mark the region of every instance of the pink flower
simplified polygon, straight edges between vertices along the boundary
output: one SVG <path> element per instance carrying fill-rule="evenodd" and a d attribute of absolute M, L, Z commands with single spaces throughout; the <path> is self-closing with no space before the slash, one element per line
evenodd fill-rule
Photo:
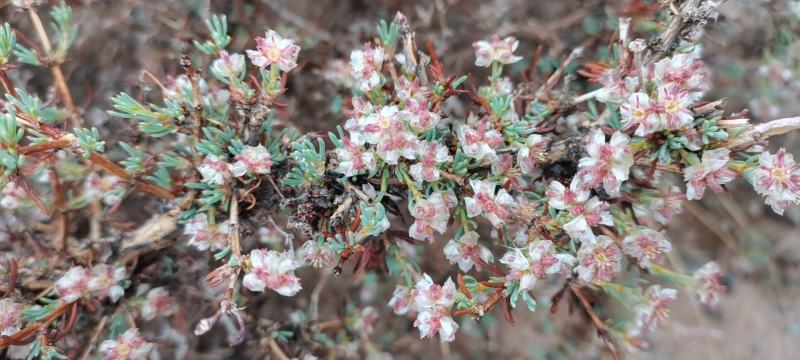
<path fill-rule="evenodd" d="M 350 58 L 351 68 L 351 74 L 357 89 L 361 91 L 367 91 L 380 85 L 381 81 L 381 71 L 384 58 L 384 51 L 382 47 L 377 47 L 373 48 L 371 44 L 365 44 L 365 50 L 354 50 L 351 54 Z"/>
<path fill-rule="evenodd" d="M 413 325 L 418 328 L 420 332 L 420 338 L 425 338 L 432 337 L 438 333 L 442 342 L 450 342 L 454 340 L 455 334 L 459 326 L 451 317 L 449 311 L 423 311 L 419 312 L 418 316 Z"/>
<path fill-rule="evenodd" d="M 394 313 L 398 315 L 403 315 L 415 307 L 414 300 L 414 293 L 405 286 L 397 286 L 394 291 L 393 295 L 388 304 L 392 308 Z"/>
<path fill-rule="evenodd" d="M 415 218 L 415 222 L 409 229 L 409 235 L 413 238 L 419 240 L 425 240 L 432 243 L 435 241 L 435 232 L 442 234 L 447 231 L 448 224 L 450 216 L 450 210 L 458 203 L 452 192 L 435 192 L 427 198 L 417 201 L 411 211 L 411 215 Z"/>
<path fill-rule="evenodd" d="M 694 286 L 700 301 L 704 303 L 712 309 L 716 307 L 719 301 L 720 295 L 724 293 L 726 289 L 726 287 L 720 283 L 722 274 L 721 273 L 718 265 L 713 261 L 707 263 L 699 269 L 693 274 Z"/>
<path fill-rule="evenodd" d="M 603 235 L 598 235 L 595 241 L 582 243 L 577 255 L 578 261 L 578 266 L 574 269 L 578 276 L 579 280 L 587 284 L 596 283 L 603 283 L 611 280 L 621 272 L 621 265 L 622 255 L 621 251 L 611 238 Z"/>
<path fill-rule="evenodd" d="M 665 239 L 662 233 L 643 227 L 638 227 L 633 233 L 625 237 L 623 241 L 623 251 L 628 255 L 636 258 L 640 266 L 645 269 L 649 268 L 654 264 L 664 264 L 664 258 L 672 249 L 670 242 Z"/>
<path fill-rule="evenodd" d="M 455 301 L 456 290 L 453 282 L 449 277 L 443 286 L 433 283 L 432 279 L 425 273 L 415 286 L 415 292 L 414 302 L 418 315 L 413 325 L 419 329 L 421 338 L 431 337 L 438 333 L 442 342 L 447 342 L 452 341 L 459 325 L 454 321 L 450 315 L 451 309 Z"/>
<path fill-rule="evenodd" d="M 530 134 L 528 137 L 524 146 L 519 151 L 517 155 L 517 161 L 523 174 L 529 175 L 533 175 L 538 168 L 539 157 L 542 156 L 547 149 L 550 139 L 537 134 Z"/>
<path fill-rule="evenodd" d="M 125 268 L 121 266 L 115 266 L 104 264 L 100 264 L 91 269 L 91 277 L 88 283 L 88 289 L 93 292 L 96 298 L 101 299 L 109 298 L 112 302 L 116 302 L 124 293 L 124 289 L 118 283 L 126 278 Z"/>
<path fill-rule="evenodd" d="M 403 124 L 398 122 L 391 125 L 383 134 L 377 146 L 377 153 L 384 162 L 391 165 L 396 165 L 401 157 L 402 158 L 413 160 L 416 158 L 419 141 L 416 136 L 407 130 Z"/>
<path fill-rule="evenodd" d="M 174 313 L 177 308 L 176 303 L 167 290 L 162 287 L 158 287 L 149 290 L 144 301 L 140 307 L 140 311 L 143 319 L 147 320 L 151 320 L 158 316 L 168 316 Z"/>
<path fill-rule="evenodd" d="M 328 243 L 324 241 L 308 240 L 302 246 L 299 251 L 298 256 L 307 264 L 313 267 L 318 268 L 329 266 L 332 266 L 335 262 L 336 253 L 332 246 Z"/>
<path fill-rule="evenodd" d="M 658 285 L 652 285 L 645 290 L 644 301 L 635 307 L 635 317 L 636 327 L 641 331 L 651 331 L 657 326 L 659 322 L 668 318 L 669 312 L 669 307 L 675 302 L 677 295 L 677 290 L 666 288 L 662 288 Z"/>
<path fill-rule="evenodd" d="M 505 189 L 500 189 L 495 195 L 496 184 L 488 180 L 482 180 L 470 179 L 470 185 L 474 193 L 472 197 L 465 198 L 465 203 L 468 217 L 473 217 L 482 215 L 488 219 L 496 229 L 503 226 L 505 220 L 511 216 L 514 205 L 514 200 Z"/>
<path fill-rule="evenodd" d="M 623 128 L 626 132 L 635 128 L 635 135 L 640 136 L 644 136 L 659 130 L 661 126 L 659 117 L 651 109 L 649 96 L 645 93 L 641 92 L 637 92 L 630 95 L 627 99 L 620 107 L 620 111 Z"/>
<path fill-rule="evenodd" d="M 363 173 L 373 171 L 376 166 L 374 153 L 365 149 L 363 146 L 353 143 L 350 138 L 345 138 L 341 140 L 343 147 L 335 149 L 335 151 L 338 160 L 337 171 L 347 177 L 351 177 Z"/>
<path fill-rule="evenodd" d="M 491 263 L 494 257 L 491 251 L 484 246 L 478 243 L 479 235 L 475 231 L 471 231 L 464 234 L 457 240 L 450 240 L 443 249 L 445 255 L 452 265 L 458 263 L 459 269 L 463 272 L 468 272 L 472 267 L 474 262 L 479 259 L 485 263 Z"/>
<path fill-rule="evenodd" d="M 412 80 L 410 80 L 404 76 L 400 76 L 395 83 L 395 88 L 398 99 L 402 102 L 406 103 L 409 101 L 413 101 L 425 105 L 426 109 L 428 104 L 427 101 L 432 92 L 426 87 L 420 85 L 419 77 Z"/>
<path fill-rule="evenodd" d="M 526 291 L 533 289 L 537 280 L 543 278 L 548 275 L 563 274 L 568 274 L 576 261 L 575 257 L 569 254 L 556 252 L 552 242 L 548 240 L 536 240 L 528 245 L 527 249 L 513 249 L 506 252 L 500 260 L 501 263 L 506 264 L 509 268 L 509 273 L 506 277 L 506 281 L 519 281 L 521 289 Z"/>
<path fill-rule="evenodd" d="M 2 194 L 2 198 L 0 201 L 0 206 L 12 210 L 16 209 L 22 204 L 23 200 L 27 198 L 27 194 L 25 190 L 21 187 L 17 185 L 15 181 L 9 181 L 3 189 Z"/>
<path fill-rule="evenodd" d="M 478 41 L 472 44 L 476 57 L 475 66 L 488 67 L 495 61 L 501 64 L 510 64 L 520 61 L 522 57 L 513 55 L 519 44 L 519 41 L 510 36 L 501 40 L 496 34 L 487 41 Z"/>
<path fill-rule="evenodd" d="M 415 294 L 414 301 L 415 307 L 419 310 L 429 310 L 437 308 L 443 308 L 448 310 L 454 305 L 456 293 L 455 285 L 449 277 L 443 285 L 434 284 L 429 275 L 423 274 L 421 279 L 415 284 Z"/>
<path fill-rule="evenodd" d="M 19 325 L 22 315 L 23 308 L 22 304 L 17 303 L 9 298 L 0 299 L 0 335 L 5 335 L 5 336 L 13 334 L 19 331 Z"/>
<path fill-rule="evenodd" d="M 684 171 L 684 179 L 687 183 L 687 191 L 686 195 L 688 200 L 698 200 L 702 198 L 706 186 L 710 187 L 714 192 L 720 192 L 723 190 L 721 186 L 735 179 L 737 173 L 725 167 L 729 160 L 730 156 L 730 150 L 723 148 L 719 148 L 703 152 L 701 162 L 687 167 Z"/>
<path fill-rule="evenodd" d="M 230 79 L 239 79 L 243 78 L 245 67 L 245 60 L 243 55 L 234 53 L 230 55 L 227 51 L 223 50 L 219 52 L 219 58 L 213 61 L 210 69 L 214 75 L 218 77 L 221 80 L 226 82 Z"/>
<path fill-rule="evenodd" d="M 605 143 L 605 136 L 599 128 L 586 138 L 586 150 L 589 156 L 580 159 L 578 175 L 588 189 L 602 183 L 605 190 L 612 197 L 618 196 L 621 184 L 628 179 L 630 169 L 634 162 L 633 157 L 628 147 L 629 140 L 628 136 L 617 131 L 613 134 L 609 142 Z"/>
<path fill-rule="evenodd" d="M 435 112 L 429 111 L 428 104 L 425 98 L 421 100 L 413 99 L 404 100 L 405 110 L 401 113 L 407 120 L 412 129 L 417 132 L 424 132 L 438 125 L 441 119 L 440 115 Z"/>
<path fill-rule="evenodd" d="M 230 165 L 230 170 L 235 177 L 243 176 L 248 173 L 253 174 L 269 174 L 272 164 L 270 152 L 262 145 L 256 146 L 245 145 L 240 154 L 235 157 L 237 161 Z"/>
<path fill-rule="evenodd" d="M 227 241 L 230 231 L 230 226 L 228 221 L 212 225 L 208 224 L 208 219 L 206 213 L 200 213 L 191 218 L 184 226 L 183 234 L 190 236 L 188 244 L 196 248 L 201 251 L 210 250 L 223 250 L 227 245 Z"/>
<path fill-rule="evenodd" d="M 380 107 L 374 111 L 370 108 L 365 108 L 366 111 L 352 121 L 348 121 L 345 127 L 350 133 L 352 142 L 357 145 L 363 145 L 364 143 L 375 144 L 379 143 L 389 131 L 390 128 L 396 125 L 403 125 L 400 118 L 400 110 L 395 106 L 392 105 Z"/>
<path fill-rule="evenodd" d="M 88 269 L 80 266 L 76 266 L 71 268 L 55 282 L 56 291 L 60 298 L 70 303 L 76 301 L 82 297 L 87 291 L 91 273 Z"/>
<path fill-rule="evenodd" d="M 440 172 L 437 166 L 451 160 L 447 146 L 433 142 L 422 142 L 417 149 L 417 157 L 418 161 L 409 167 L 409 172 L 415 181 L 422 183 L 423 181 L 434 182 L 438 180 L 440 176 Z"/>
<path fill-rule="evenodd" d="M 786 153 L 785 149 L 781 148 L 777 153 L 773 155 L 765 151 L 759 155 L 759 166 L 753 173 L 753 184 L 755 191 L 766 197 L 765 203 L 770 205 L 775 212 L 782 215 L 784 210 L 789 207 L 792 203 L 796 204 L 800 202 L 800 164 L 795 163 L 792 154 Z"/>
<path fill-rule="evenodd" d="M 639 197 L 633 205 L 633 209 L 637 218 L 651 218 L 659 224 L 664 225 L 668 223 L 672 217 L 682 212 L 682 204 L 686 197 L 679 187 L 675 186 L 671 186 L 662 192 L 656 193 L 652 195 L 643 196 Z"/>
<path fill-rule="evenodd" d="M 602 224 L 612 226 L 613 222 L 612 218 L 608 210 L 610 206 L 607 202 L 600 201 L 597 197 L 593 197 L 584 204 L 575 205 L 571 207 L 570 211 L 574 218 L 562 227 L 570 237 L 577 239 L 583 242 L 594 241 L 594 234 L 591 228 Z"/>
<path fill-rule="evenodd" d="M 636 76 L 623 77 L 619 70 L 610 68 L 603 71 L 600 75 L 595 78 L 595 81 L 604 86 L 598 90 L 596 97 L 597 100 L 604 103 L 611 102 L 617 103 L 623 101 L 629 97 L 638 84 L 638 80 Z"/>
<path fill-rule="evenodd" d="M 658 102 L 651 105 L 649 111 L 659 118 L 661 125 L 669 129 L 681 129 L 691 127 L 695 117 L 689 107 L 692 103 L 687 91 L 680 89 L 677 85 L 668 84 L 658 88 Z"/>
<path fill-rule="evenodd" d="M 701 61 L 696 60 L 695 54 L 677 54 L 669 58 L 665 58 L 656 63 L 654 67 L 654 78 L 664 84 L 669 83 L 676 85 L 680 88 L 687 91 L 692 101 L 699 99 L 705 90 L 709 87 L 708 78 L 708 70 Z"/>
<path fill-rule="evenodd" d="M 149 353 L 153 349 L 153 344 L 146 342 L 145 338 L 139 334 L 138 328 L 130 328 L 120 335 L 114 340 L 106 340 L 101 343 L 99 350 L 106 354 L 103 360 L 139 360 L 146 359 Z"/>
<path fill-rule="evenodd" d="M 457 133 L 461 148 L 465 155 L 475 159 L 480 163 L 493 160 L 496 156 L 496 150 L 503 144 L 504 140 L 502 134 L 493 128 L 489 121 L 478 121 L 469 125 L 463 125 L 459 128 Z"/>
<path fill-rule="evenodd" d="M 272 65 L 276 65 L 282 72 L 288 72 L 298 65 L 296 62 L 300 48 L 294 41 L 282 37 L 273 30 L 267 30 L 265 37 L 256 37 L 256 50 L 247 50 L 246 53 L 254 65 L 265 69 Z"/>
<path fill-rule="evenodd" d="M 550 207 L 560 210 L 570 210 L 576 206 L 581 206 L 588 200 L 590 193 L 589 189 L 585 188 L 581 182 L 579 177 L 575 176 L 572 180 L 569 189 L 559 182 L 554 180 L 549 183 L 546 193 Z"/>
<path fill-rule="evenodd" d="M 196 168 L 200 173 L 204 182 L 217 185 L 223 185 L 231 179 L 233 174 L 230 169 L 230 165 L 224 160 L 219 157 L 212 155 L 206 156 L 201 165 Z"/>
<path fill-rule="evenodd" d="M 256 292 L 262 292 L 267 288 L 271 289 L 284 296 L 293 296 L 301 290 L 300 280 L 293 272 L 302 265 L 295 257 L 291 251 L 285 251 L 281 253 L 271 250 L 256 249 L 251 251 L 249 256 L 250 262 L 250 269 L 243 279 L 243 285 L 250 290 Z"/>

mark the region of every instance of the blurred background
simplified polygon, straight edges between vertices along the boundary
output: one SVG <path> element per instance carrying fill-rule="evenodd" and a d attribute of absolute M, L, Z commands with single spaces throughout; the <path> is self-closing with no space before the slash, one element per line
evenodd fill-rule
<path fill-rule="evenodd" d="M 182 72 L 178 61 L 181 54 L 198 55 L 191 42 L 207 35 L 203 20 L 216 12 L 227 15 L 233 42 L 230 48 L 238 53 L 253 46 L 253 38 L 269 27 L 301 43 L 300 67 L 291 74 L 282 119 L 308 131 L 326 132 L 345 120 L 346 94 L 340 87 L 347 69 L 334 59 L 348 60 L 350 50 L 371 39 L 378 19 L 391 19 L 398 10 L 406 14 L 416 32 L 419 46 L 430 41 L 450 73 L 471 73 L 478 82 L 486 75 L 474 69 L 471 43 L 494 34 L 515 36 L 522 42 L 517 53 L 527 59 L 515 65 L 517 81 L 540 46 L 542 59 L 539 71 L 544 75 L 576 46 L 588 47 L 587 61 L 608 42 L 619 16 L 634 17 L 634 32 L 642 35 L 654 29 L 651 20 L 659 7 L 658 1 L 522 0 L 349 0 L 267 0 L 255 1 L 159 0 L 66 1 L 74 8 L 81 30 L 63 69 L 88 126 L 97 126 L 108 140 L 142 141 L 132 123 L 108 117 L 109 98 L 121 90 L 137 95 L 151 91 L 141 75 L 145 69 L 163 81 Z M 651 337 L 651 351 L 634 357 L 648 359 L 797 359 L 800 354 L 800 208 L 791 208 L 783 218 L 773 214 L 743 180 L 729 188 L 730 194 L 710 194 L 702 201 L 689 204 L 680 218 L 669 227 L 668 234 L 677 251 L 673 260 L 690 271 L 715 258 L 724 270 L 728 292 L 715 312 L 698 306 L 682 291 L 666 326 Z M 396 358 L 482 358 L 587 359 L 602 358 L 598 341 L 579 313 L 569 315 L 564 308 L 551 316 L 545 296 L 540 299 L 540 310 L 532 314 L 518 311 L 513 329 L 503 322 L 500 314 L 489 315 L 478 325 L 465 321 L 455 342 L 443 348 L 437 340 L 420 340 L 410 320 L 392 315 L 386 304 L 393 286 L 380 285 L 385 276 L 372 273 L 355 280 L 348 272 L 321 287 L 320 320 L 363 315 L 364 306 L 372 306 L 376 313 L 370 320 L 374 329 L 368 339 L 331 338 L 343 348 L 337 357 L 359 357 L 364 345 Z M 728 112 L 746 112 L 755 123 L 800 114 L 800 1 L 733 0 L 720 3 L 720 16 L 703 37 L 704 59 L 713 71 L 713 86 L 706 99 L 728 98 Z M 160 357 L 169 359 L 184 350 L 187 359 L 262 358 L 269 352 L 254 338 L 234 350 L 225 346 L 224 328 L 215 335 L 195 338 L 190 331 L 200 318 L 210 315 L 215 303 L 191 290 L 207 271 L 204 260 L 179 259 L 181 270 L 168 285 L 181 303 L 193 301 L 195 308 L 186 308 L 168 322 L 150 329 L 162 339 Z M 305 289 L 299 296 L 287 300 L 274 297 L 249 305 L 248 314 L 270 319 L 263 327 L 292 322 L 293 309 L 307 309 L 311 292 L 321 277 L 331 277 L 308 270 L 303 273 Z M 48 73 L 22 66 L 13 79 L 46 99 L 53 99 Z M 113 216 L 121 231 L 160 210 L 154 204 L 143 202 L 144 211 L 120 211 Z M 22 29 L 30 29 L 27 16 L 4 0 L 0 6 L 3 19 Z M 773 144 L 800 156 L 798 132 L 773 140 Z M 439 274 L 446 272 L 441 251 L 428 251 L 425 268 Z"/>

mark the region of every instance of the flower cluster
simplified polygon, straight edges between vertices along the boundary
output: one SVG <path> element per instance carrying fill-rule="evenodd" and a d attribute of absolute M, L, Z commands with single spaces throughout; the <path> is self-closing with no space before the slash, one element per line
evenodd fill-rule
<path fill-rule="evenodd" d="M 451 316 L 451 310 L 455 302 L 456 290 L 454 282 L 449 278 L 441 285 L 435 284 L 428 274 L 423 274 L 411 291 L 406 287 L 398 286 L 395 290 L 389 304 L 397 314 L 404 314 L 413 309 L 418 316 L 413 325 L 420 330 L 420 338 L 432 337 L 438 333 L 442 342 L 452 341 L 459 326 Z"/>
<path fill-rule="evenodd" d="M 774 131 L 726 117 L 719 102 L 702 101 L 710 82 L 698 48 L 682 36 L 659 52 L 645 51 L 644 41 L 627 39 L 634 27 L 623 20 L 612 48 L 597 64 L 581 60 L 579 48 L 558 64 L 531 63 L 534 72 L 550 75 L 539 85 L 529 79 L 518 84 L 508 66 L 522 62 L 517 38 L 494 36 L 474 43 L 475 66 L 490 68 L 476 86 L 464 86 L 469 76 L 450 73 L 432 45 L 420 52 L 406 19 L 400 13 L 392 23 L 378 26 L 379 36 L 350 53 L 349 59 L 329 64 L 322 75 L 353 94 L 336 102 L 348 120 L 330 134 L 302 134 L 283 120 L 288 76 L 297 70 L 300 46 L 272 30 L 255 39 L 255 49 L 233 52 L 225 18 L 216 16 L 207 22 L 211 39 L 194 44 L 208 59 L 204 70 L 185 57 L 180 62 L 185 73 L 158 83 L 162 99 L 150 104 L 123 92 L 113 97 L 113 117 L 132 120 L 149 139 L 138 144 L 118 143 L 126 157 L 118 163 L 106 158 L 98 130 L 52 125 L 55 121 L 80 121 L 77 110 L 63 116 L 31 94 L 6 89 L 8 108 L 0 114 L 1 207 L 20 215 L 15 221 L 33 223 L 51 215 L 52 226 L 30 226 L 30 232 L 52 231 L 58 259 L 83 265 L 60 269 L 52 291 L 34 305 L 7 298 L 0 300 L 0 344 L 37 341 L 39 350 L 72 325 L 63 321 L 57 334 L 42 329 L 64 314 L 70 320 L 101 303 L 141 316 L 115 316 L 112 335 L 98 347 L 107 359 L 142 359 L 154 348 L 131 322 L 125 331 L 119 323 L 182 315 L 174 285 L 148 281 L 144 274 L 206 271 L 203 298 L 214 297 L 212 312 L 197 323 L 194 334 L 208 333 L 216 323 L 226 324 L 232 346 L 243 342 L 255 312 L 248 314 L 251 297 L 299 295 L 303 267 L 323 268 L 338 275 L 351 265 L 354 278 L 377 284 L 371 272 L 382 272 L 397 285 L 388 304 L 396 315 L 411 314 L 421 337 L 453 341 L 459 326 L 455 317 L 481 318 L 499 306 L 511 324 L 521 301 L 534 312 L 543 282 L 556 283 L 562 290 L 551 299 L 554 308 L 562 298 L 578 299 L 605 340 L 643 348 L 646 336 L 665 320 L 678 291 L 660 286 L 659 279 L 688 286 L 696 291 L 701 302 L 715 308 L 725 288 L 720 267 L 712 261 L 691 274 L 670 268 L 671 246 L 664 229 L 686 200 L 702 200 L 707 188 L 718 193 L 738 177 L 744 177 L 778 214 L 800 201 L 800 167 L 784 149 L 769 154 L 761 145 Z M 296 338 L 335 344 L 327 331 L 336 327 L 336 339 L 358 338 L 366 344 L 382 320 L 380 306 L 348 307 L 346 320 L 323 323 L 318 313 L 322 279 L 310 295 L 309 315 L 291 313 L 291 327 L 265 321 L 265 343 L 276 353 Z M 108 217 L 135 191 L 159 198 L 161 213 L 113 247 L 103 241 L 119 238 L 124 225 Z M 631 321 L 615 329 L 602 329 L 589 299 L 610 294 L 631 305 Z M 0 59 L 9 59 L 13 47 L 30 63 L 45 61 L 55 73 L 64 55 L 42 58 L 16 41 L 9 26 L 0 28 Z M 439 285 L 424 271 L 446 271 L 440 266 L 421 266 L 422 258 L 446 260 L 451 266 Z M 84 233 L 71 214 L 90 211 L 87 240 L 74 241 Z M 43 162 L 72 155 L 77 172 Z M 129 284 L 126 265 L 140 290 L 136 296 L 122 296 Z M 352 296 L 371 301 L 382 283 Z M 182 231 L 183 239 L 174 246 L 165 238 Z M 5 85 L 13 67 L 0 66 Z M 22 273 L 53 279 L 27 267 Z M 35 321 L 24 331 L 23 313 Z M 113 222 L 117 229 L 101 230 L 100 224 Z M 352 349 L 340 349 L 344 357 L 356 357 Z M 444 249 L 423 256 L 421 248 Z M 63 4 L 55 18 L 67 19 Z M 713 15 L 713 2 L 701 1 Z"/>
<path fill-rule="evenodd" d="M 120 284 L 126 277 L 126 272 L 124 267 L 102 264 L 89 269 L 79 266 L 72 267 L 57 280 L 55 284 L 55 290 L 59 297 L 67 302 L 74 302 L 89 294 L 100 300 L 108 298 L 112 302 L 116 302 L 124 293 L 124 289 Z"/>

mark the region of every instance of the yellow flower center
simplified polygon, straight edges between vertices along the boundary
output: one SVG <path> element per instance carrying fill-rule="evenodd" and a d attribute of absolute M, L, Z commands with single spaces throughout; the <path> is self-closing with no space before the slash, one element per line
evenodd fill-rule
<path fill-rule="evenodd" d="M 785 168 L 776 168 L 771 171 L 771 174 L 772 178 L 779 182 L 783 181 L 788 177 L 788 173 Z"/>
<path fill-rule="evenodd" d="M 267 55 L 269 59 L 273 62 L 277 62 L 280 58 L 281 54 L 280 50 L 276 48 L 272 48 L 268 51 Z"/>

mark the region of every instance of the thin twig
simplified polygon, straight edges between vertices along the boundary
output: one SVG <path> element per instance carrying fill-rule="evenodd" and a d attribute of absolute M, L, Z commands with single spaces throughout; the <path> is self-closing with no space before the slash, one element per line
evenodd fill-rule
<path fill-rule="evenodd" d="M 604 341 L 608 349 L 611 353 L 615 360 L 621 360 L 621 357 L 615 345 L 608 335 L 608 329 L 605 323 L 597 316 L 588 300 L 580 287 L 571 282 L 568 285 L 572 292 L 578 299 L 582 306 L 589 316 L 593 324 Z"/>
<path fill-rule="evenodd" d="M 800 129 L 800 116 L 797 117 L 785 118 L 773 120 L 765 123 L 758 124 L 744 134 L 733 140 L 727 145 L 731 148 L 745 148 L 758 141 L 761 141 L 775 135 L 780 135 L 795 130 Z"/>
<path fill-rule="evenodd" d="M 80 358 L 80 360 L 87 360 L 91 354 L 91 353 L 95 346 L 101 332 L 105 325 L 108 320 L 108 315 L 101 317 L 101 319 L 95 327 L 93 331 L 89 342 L 86 348 Z"/>
<path fill-rule="evenodd" d="M 277 343 L 274 338 L 270 338 L 269 341 L 269 346 L 272 351 L 279 360 L 290 360 L 290 359 L 283 351 Z"/>
<path fill-rule="evenodd" d="M 62 71 L 58 63 L 53 63 L 50 68 L 56 87 L 63 100 L 65 105 L 70 113 L 70 123 L 73 128 L 78 127 L 81 125 L 79 120 L 77 108 L 74 102 Z M 48 36 L 35 8 L 33 7 L 27 9 L 35 30 L 42 43 L 44 50 L 48 56 L 52 54 L 52 47 Z"/>

